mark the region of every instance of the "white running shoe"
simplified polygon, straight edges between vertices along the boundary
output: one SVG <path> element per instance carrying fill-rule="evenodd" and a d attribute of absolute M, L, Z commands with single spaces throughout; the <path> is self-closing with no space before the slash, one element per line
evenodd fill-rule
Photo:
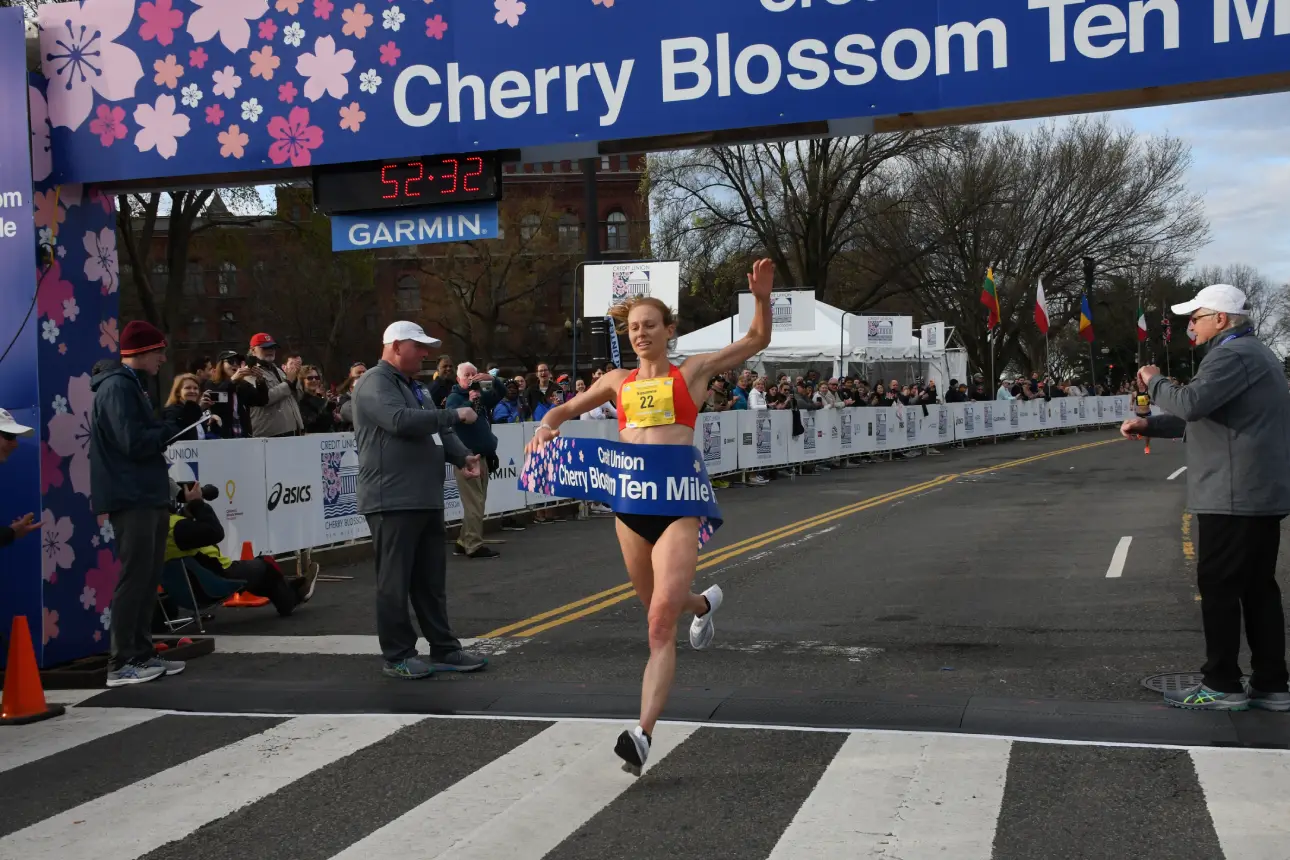
<path fill-rule="evenodd" d="M 624 762 L 622 769 L 627 772 L 639 777 L 648 758 L 651 740 L 639 725 L 629 731 L 622 732 L 616 743 L 615 752 Z"/>
<path fill-rule="evenodd" d="M 711 644 L 715 634 L 713 616 L 722 604 L 723 593 L 719 585 L 713 585 L 703 592 L 702 596 L 706 599 L 710 607 L 708 612 L 701 616 L 696 616 L 692 621 L 690 629 L 690 640 L 692 647 L 696 650 L 703 650 Z"/>

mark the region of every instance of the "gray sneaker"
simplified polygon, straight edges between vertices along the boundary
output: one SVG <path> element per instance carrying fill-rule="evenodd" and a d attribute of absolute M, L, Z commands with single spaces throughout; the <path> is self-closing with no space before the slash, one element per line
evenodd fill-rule
<path fill-rule="evenodd" d="M 182 661 L 171 661 L 165 660 L 158 656 L 153 656 L 143 665 L 146 667 L 158 667 L 162 668 L 167 676 L 180 674 L 186 669 L 186 663 Z"/>
<path fill-rule="evenodd" d="M 108 672 L 106 686 L 113 687 L 144 683 L 155 680 L 165 675 L 165 667 L 131 663 L 123 666 L 119 669 Z"/>
<path fill-rule="evenodd" d="M 1260 691 L 1250 685 L 1247 679 L 1244 684 L 1251 708 L 1271 711 L 1284 712 L 1290 711 L 1290 692 L 1266 692 Z"/>
<path fill-rule="evenodd" d="M 484 668 L 488 662 L 487 658 L 464 650 L 458 650 L 442 656 L 433 658 L 434 671 L 459 672 L 473 672 Z"/>
<path fill-rule="evenodd" d="M 1189 689 L 1165 692 L 1164 697 L 1165 703 L 1174 707 L 1198 710 L 1242 711 L 1249 708 L 1250 702 L 1246 693 L 1226 693 L 1213 690 L 1202 684 Z"/>
<path fill-rule="evenodd" d="M 386 661 L 383 668 L 383 674 L 389 677 L 406 680 L 414 680 L 421 679 L 431 676 L 435 669 L 418 657 L 414 656 L 401 661 L 394 662 Z"/>

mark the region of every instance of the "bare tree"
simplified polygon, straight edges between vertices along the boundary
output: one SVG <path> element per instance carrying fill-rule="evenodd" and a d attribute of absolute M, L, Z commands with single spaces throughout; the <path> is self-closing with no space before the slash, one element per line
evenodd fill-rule
<path fill-rule="evenodd" d="M 1194 280 L 1197 288 L 1213 284 L 1227 284 L 1235 287 L 1245 293 L 1251 311 L 1250 318 L 1257 336 L 1271 347 L 1284 349 L 1290 346 L 1290 284 L 1276 285 L 1266 274 L 1247 264 L 1234 263 L 1223 267 L 1210 265 L 1199 269 Z"/>

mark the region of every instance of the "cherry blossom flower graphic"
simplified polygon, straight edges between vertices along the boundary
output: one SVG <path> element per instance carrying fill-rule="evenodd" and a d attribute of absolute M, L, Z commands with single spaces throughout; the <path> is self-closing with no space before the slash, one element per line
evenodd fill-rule
<path fill-rule="evenodd" d="M 526 12 L 526 3 L 521 0 L 495 0 L 494 8 L 498 11 L 494 17 L 495 22 L 499 24 L 507 24 L 513 28 L 518 26 L 520 16 Z"/>
<path fill-rule="evenodd" d="M 69 517 L 56 518 L 51 510 L 45 509 L 41 516 L 42 578 L 47 582 L 55 582 L 58 568 L 65 570 L 70 569 L 75 559 L 75 553 L 69 543 L 74 533 L 74 525 Z"/>
<path fill-rule="evenodd" d="M 235 53 L 247 48 L 251 39 L 250 21 L 257 21 L 268 12 L 268 0 L 191 0 L 194 4 L 202 8 L 190 15 L 187 28 L 194 41 L 200 43 L 208 41 L 218 35 L 223 45 L 231 52 Z"/>
<path fill-rule="evenodd" d="M 116 318 L 111 318 L 105 321 L 101 321 L 99 325 L 100 336 L 99 341 L 99 345 L 105 350 L 113 354 L 117 353 L 119 346 L 119 339 L 118 324 Z"/>
<path fill-rule="evenodd" d="M 252 77 L 259 77 L 267 81 L 272 79 L 281 62 L 280 58 L 273 55 L 273 46 L 265 45 L 262 49 L 251 53 L 251 65 L 250 70 Z"/>
<path fill-rule="evenodd" d="M 81 204 L 84 191 L 84 186 L 80 184 L 69 184 L 60 186 L 60 190 L 58 196 L 59 201 L 66 209 L 70 209 Z"/>
<path fill-rule="evenodd" d="M 106 101 L 114 102 L 135 97 L 135 86 L 145 72 L 134 50 L 113 43 L 129 29 L 134 13 L 134 0 L 86 0 L 59 5 L 57 17 L 63 19 L 57 25 L 41 27 L 40 48 L 43 72 L 50 81 L 48 92 L 48 115 L 53 126 L 77 130 L 91 114 L 95 92 Z"/>
<path fill-rule="evenodd" d="M 154 69 L 156 73 L 154 77 L 154 83 L 159 86 L 165 86 L 171 90 L 178 85 L 179 78 L 184 75 L 184 67 L 177 63 L 175 55 L 171 54 L 154 62 Z"/>
<path fill-rule="evenodd" d="M 383 28 L 397 33 L 406 20 L 406 16 L 396 4 L 383 11 L 382 15 L 383 19 Z"/>
<path fill-rule="evenodd" d="M 206 123 L 218 126 L 221 124 L 224 117 L 224 111 L 220 105 L 216 104 L 206 108 Z"/>
<path fill-rule="evenodd" d="M 295 48 L 299 48 L 305 37 L 305 32 L 298 22 L 293 22 L 283 30 L 284 44 Z"/>
<path fill-rule="evenodd" d="M 140 152 L 148 152 L 155 147 L 158 154 L 164 159 L 169 159 L 177 153 L 178 138 L 187 135 L 190 129 L 190 120 L 185 114 L 175 114 L 176 101 L 173 95 L 163 94 L 156 99 L 155 105 L 140 104 L 135 108 L 134 121 L 141 128 L 135 138 L 135 144 Z"/>
<path fill-rule="evenodd" d="M 280 12 L 284 11 L 291 15 L 298 15 L 301 0 L 276 0 L 275 5 L 275 9 Z"/>
<path fill-rule="evenodd" d="M 36 192 L 33 196 L 35 207 L 34 222 L 37 227 L 47 227 L 53 230 L 57 224 L 61 224 L 66 219 L 66 212 L 58 202 L 59 196 L 54 189 L 44 192 Z"/>
<path fill-rule="evenodd" d="M 41 182 L 47 178 L 52 171 L 51 127 L 49 122 L 47 101 L 37 88 L 29 86 L 28 92 L 29 102 L 30 129 L 33 178 L 34 182 Z"/>
<path fill-rule="evenodd" d="M 334 11 L 334 4 L 329 0 L 314 0 L 313 4 L 314 10 L 314 16 L 323 20 L 328 20 L 332 11 Z"/>
<path fill-rule="evenodd" d="M 66 355 L 67 351 L 67 345 L 65 342 L 58 344 L 58 351 L 60 355 Z"/>
<path fill-rule="evenodd" d="M 341 108 L 340 113 L 341 118 L 340 127 L 356 133 L 360 130 L 361 124 L 366 120 L 366 115 L 357 102 L 354 102 L 349 105 Z"/>
<path fill-rule="evenodd" d="M 115 229 L 105 227 L 100 232 L 87 231 L 82 241 L 87 254 L 84 270 L 86 278 L 92 281 L 99 281 L 104 290 L 103 295 L 108 295 L 117 292 L 119 287 L 118 268 L 118 253 Z"/>
<path fill-rule="evenodd" d="M 209 58 L 204 48 L 199 47 L 189 52 L 189 64 L 193 67 L 199 69 L 204 69 L 205 65 Z"/>
<path fill-rule="evenodd" d="M 112 542 L 115 538 L 115 532 L 108 515 L 98 515 L 99 531 L 103 542 L 108 543 Z"/>
<path fill-rule="evenodd" d="M 58 637 L 60 632 L 58 627 L 59 615 L 56 610 L 52 610 L 47 607 L 42 607 L 43 613 L 43 619 L 42 644 L 47 645 L 49 641 Z"/>
<path fill-rule="evenodd" d="M 260 39 L 268 41 L 274 38 L 278 30 L 276 23 L 271 19 L 266 19 L 259 22 L 258 27 L 258 34 Z"/>
<path fill-rule="evenodd" d="M 294 107 L 287 118 L 276 116 L 269 121 L 268 128 L 270 136 L 274 138 L 274 143 L 270 145 L 268 153 L 271 162 L 280 165 L 289 160 L 293 167 L 309 166 L 311 162 L 311 151 L 320 147 L 323 142 L 323 132 L 321 128 L 309 125 L 310 118 L 308 109 L 301 107 Z"/>
<path fill-rule="evenodd" d="M 48 422 L 48 439 L 51 449 L 61 457 L 72 457 L 68 471 L 74 493 L 90 497 L 90 468 L 89 449 L 90 415 L 94 395 L 90 387 L 90 374 L 82 374 L 68 380 L 68 397 L 70 411 L 57 413 Z"/>
<path fill-rule="evenodd" d="M 442 14 L 437 14 L 433 18 L 426 19 L 426 35 L 437 40 L 442 40 L 448 28 L 448 24 L 443 19 Z"/>
<path fill-rule="evenodd" d="M 182 98 L 182 103 L 185 107 L 194 108 L 198 107 L 200 102 L 203 97 L 203 93 L 197 83 L 194 82 L 185 87 L 181 92 Z"/>
<path fill-rule="evenodd" d="M 71 282 L 63 279 L 60 262 L 55 260 L 40 281 L 37 296 L 37 308 L 38 318 L 46 317 L 60 327 L 65 321 L 63 306 L 64 300 L 74 297 L 74 287 Z"/>
<path fill-rule="evenodd" d="M 66 320 L 74 322 L 79 314 L 80 310 L 75 298 L 73 297 L 63 301 L 63 313 Z"/>
<path fill-rule="evenodd" d="M 298 91 L 294 83 L 289 81 L 281 85 L 278 89 L 280 101 L 289 104 L 293 103 Z"/>
<path fill-rule="evenodd" d="M 40 457 L 41 492 L 43 496 L 53 488 L 61 487 L 64 482 L 64 475 L 62 467 L 62 458 L 48 446 L 47 442 L 40 442 Z"/>
<path fill-rule="evenodd" d="M 234 98 L 237 90 L 242 84 L 242 78 L 236 74 L 233 66 L 227 66 L 223 69 L 213 73 L 213 93 L 218 96 L 222 96 L 228 99 Z"/>
<path fill-rule="evenodd" d="M 342 99 L 350 90 L 346 74 L 354 68 L 355 60 L 353 51 L 346 49 L 336 52 L 334 40 L 330 35 L 316 39 L 313 53 L 303 53 L 297 59 L 296 70 L 306 81 L 303 92 L 310 101 L 316 101 L 326 93 L 336 99 Z"/>
<path fill-rule="evenodd" d="M 237 124 L 231 124 L 226 131 L 220 133 L 217 138 L 221 145 L 220 156 L 226 158 L 232 157 L 238 159 L 243 158 L 245 147 L 249 142 L 249 136 L 241 131 Z"/>
<path fill-rule="evenodd" d="M 395 66 L 402 53 L 393 40 L 380 46 L 380 63 L 392 66 Z"/>
<path fill-rule="evenodd" d="M 107 617 L 111 598 L 120 574 L 121 565 L 110 549 L 99 548 L 97 552 L 96 566 L 86 571 L 85 586 L 95 592 L 93 606 L 95 611 Z M 104 629 L 110 627 L 110 616 L 104 619 Z"/>
<path fill-rule="evenodd" d="M 374 19 L 373 14 L 367 13 L 364 3 L 357 3 L 352 8 L 346 9 L 342 12 L 342 18 L 346 22 L 342 30 L 342 34 L 360 39 L 365 38 L 367 28 L 372 26 Z"/>
<path fill-rule="evenodd" d="M 51 320 L 45 320 L 42 324 L 41 338 L 52 344 L 56 343 L 60 333 L 60 329 L 58 325 Z"/>
<path fill-rule="evenodd" d="M 90 132 L 98 136 L 102 146 L 108 147 L 117 141 L 125 138 L 129 132 L 125 122 L 125 112 L 122 107 L 100 104 L 96 110 L 96 118 L 90 121 Z"/>
<path fill-rule="evenodd" d="M 375 69 L 371 69 L 360 74 L 360 91 L 371 94 L 375 94 L 383 81 L 381 77 Z"/>
<path fill-rule="evenodd" d="M 593 5 L 602 6 L 606 8 L 611 8 L 614 6 L 615 0 L 592 0 Z"/>
<path fill-rule="evenodd" d="M 254 97 L 243 102 L 241 106 L 242 110 L 241 116 L 243 120 L 254 123 L 257 122 L 264 110 L 263 106 L 259 104 L 258 98 Z"/>
<path fill-rule="evenodd" d="M 88 586 L 85 586 L 79 599 L 84 610 L 88 611 L 95 605 L 96 590 Z"/>
<path fill-rule="evenodd" d="M 139 36 L 146 41 L 154 39 L 162 46 L 169 46 L 174 40 L 173 30 L 183 25 L 183 13 L 172 8 L 172 0 L 155 0 L 155 2 L 144 2 L 139 6 L 138 15 L 145 23 L 138 29 Z"/>

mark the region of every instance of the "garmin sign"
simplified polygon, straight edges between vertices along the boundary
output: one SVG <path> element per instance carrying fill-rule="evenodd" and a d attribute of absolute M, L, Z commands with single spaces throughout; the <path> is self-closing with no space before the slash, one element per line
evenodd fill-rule
<path fill-rule="evenodd" d="M 256 175 L 283 169 L 454 153 L 510 151 L 547 145 L 540 158 L 582 157 L 600 151 L 645 151 L 704 142 L 696 134 L 727 132 L 726 139 L 852 133 L 950 121 L 971 109 L 976 120 L 1166 100 L 1290 88 L 1290 0 L 971 0 L 656 0 L 611 4 L 465 0 L 317 3 L 253 0 L 175 0 L 165 16 L 134 0 L 86 0 L 40 7 L 41 60 L 48 79 L 56 179 L 64 184 L 233 174 Z"/>
<path fill-rule="evenodd" d="M 497 238 L 499 218 L 497 202 L 370 213 L 358 215 L 335 215 L 331 217 L 333 251 L 369 250 L 379 248 L 491 239 Z"/>

